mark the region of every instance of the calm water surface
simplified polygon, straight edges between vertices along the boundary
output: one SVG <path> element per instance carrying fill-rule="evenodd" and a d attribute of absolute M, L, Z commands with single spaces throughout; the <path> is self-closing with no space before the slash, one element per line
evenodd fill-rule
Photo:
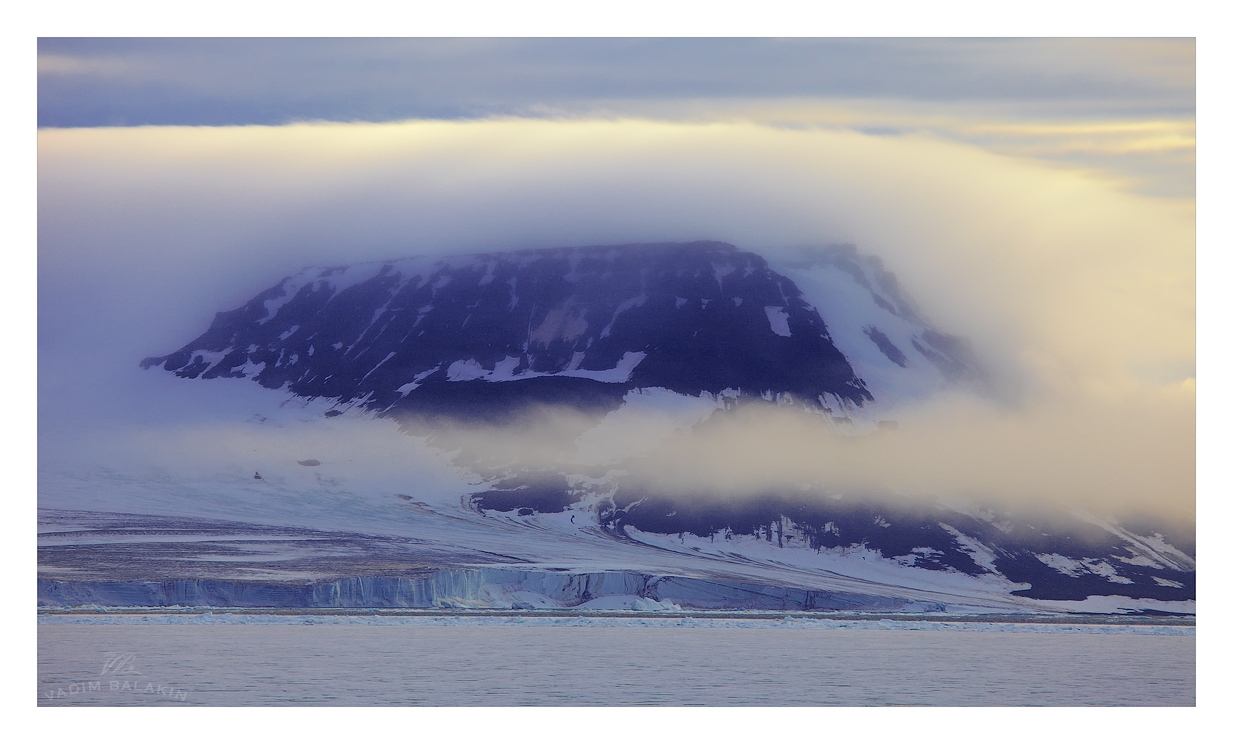
<path fill-rule="evenodd" d="M 542 706 L 829 706 L 933 705 L 938 706 L 1193 706 L 1195 702 L 1195 636 L 826 628 L 742 628 L 274 625 L 156 626 L 86 625 L 39 625 L 38 697 L 40 705 L 141 705 L 277 706 L 281 705 Z"/>

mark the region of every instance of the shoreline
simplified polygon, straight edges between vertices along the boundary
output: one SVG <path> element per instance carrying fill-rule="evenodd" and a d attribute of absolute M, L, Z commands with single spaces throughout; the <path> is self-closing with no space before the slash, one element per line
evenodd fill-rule
<path fill-rule="evenodd" d="M 1195 627 L 1196 619 L 1192 616 L 1086 614 L 914 613 L 882 613 L 710 610 L 678 611 L 595 610 L 546 609 L 538 610 L 491 609 L 327 608 L 247 607 L 120 607 L 99 608 L 39 607 L 37 617 L 70 617 L 91 618 L 147 616 L 266 616 L 483 619 L 488 618 L 536 618 L 660 620 L 825 620 L 845 622 L 876 621 L 905 622 L 1070 625 L 1115 625 Z"/>

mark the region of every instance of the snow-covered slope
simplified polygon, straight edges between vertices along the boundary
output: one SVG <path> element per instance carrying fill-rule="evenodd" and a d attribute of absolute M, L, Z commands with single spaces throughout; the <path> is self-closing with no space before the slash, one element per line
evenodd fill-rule
<path fill-rule="evenodd" d="M 878 407 L 889 412 L 897 405 L 923 400 L 952 385 L 980 388 L 984 382 L 978 359 L 963 339 L 933 329 L 877 257 L 861 255 L 851 245 L 834 245 L 806 251 L 773 266 L 801 289 L 803 297 L 825 318 L 833 341 L 857 371 Z"/>
<path fill-rule="evenodd" d="M 380 606 L 586 606 L 804 609 L 1193 612 L 1195 563 L 1188 541 L 1154 526 L 1118 524 L 1089 515 L 1013 512 L 912 494 L 840 494 L 820 483 L 795 484 L 727 497 L 658 487 L 634 466 L 675 439 L 730 422 L 750 405 L 790 406 L 860 437 L 901 403 L 921 400 L 952 386 L 980 387 L 979 363 L 962 341 L 929 326 L 878 261 L 839 246 L 776 264 L 723 243 L 700 243 L 541 250 L 312 269 L 283 280 L 237 310 L 217 314 L 208 331 L 170 355 L 146 359 L 135 373 L 161 392 L 160 406 L 194 418 L 192 400 L 210 407 L 210 440 L 151 441 L 126 453 L 40 469 L 40 598 L 47 603 Z M 581 413 L 548 427 L 564 446 L 534 460 L 496 457 L 510 441 L 534 438 L 519 415 L 544 403 Z M 458 423 L 492 425 L 484 460 L 454 438 Z"/>

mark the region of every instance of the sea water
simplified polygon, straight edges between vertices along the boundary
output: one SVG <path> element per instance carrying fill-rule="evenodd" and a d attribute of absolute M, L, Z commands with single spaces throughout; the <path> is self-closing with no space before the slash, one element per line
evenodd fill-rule
<path fill-rule="evenodd" d="M 38 705 L 141 706 L 1193 706 L 1196 702 L 1194 627 L 994 623 L 844 622 L 790 618 L 754 621 L 701 619 L 308 617 L 207 615 L 187 617 L 44 617 L 38 628 Z"/>

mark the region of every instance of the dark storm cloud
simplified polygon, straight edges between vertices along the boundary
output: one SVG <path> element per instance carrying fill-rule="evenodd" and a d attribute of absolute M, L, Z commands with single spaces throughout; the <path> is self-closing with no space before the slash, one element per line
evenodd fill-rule
<path fill-rule="evenodd" d="M 1020 115 L 1192 117 L 1195 109 L 1194 40 L 1092 39 L 575 39 L 48 39 L 39 40 L 38 117 L 39 127 L 277 124 L 306 120 L 361 121 L 468 118 L 514 114 L 522 116 L 625 115 L 643 113 L 647 104 L 713 100 L 820 99 L 999 103 L 1019 107 Z M 675 116 L 688 116 L 694 109 L 684 105 Z"/>

